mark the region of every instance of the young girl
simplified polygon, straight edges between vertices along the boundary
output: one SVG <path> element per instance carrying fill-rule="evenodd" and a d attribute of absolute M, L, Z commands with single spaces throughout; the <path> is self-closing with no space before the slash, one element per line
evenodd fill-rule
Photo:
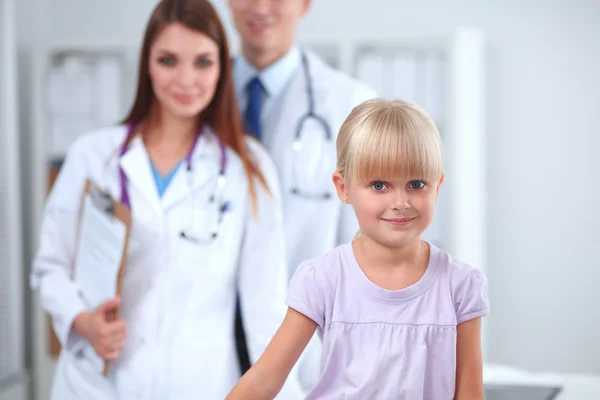
<path fill-rule="evenodd" d="M 416 106 L 400 101 L 372 100 L 357 106 L 342 125 L 337 141 L 338 163 L 333 179 L 340 199 L 354 208 L 360 227 L 360 235 L 351 243 L 341 245 L 323 256 L 301 263 L 291 282 L 287 302 L 289 309 L 285 319 L 263 355 L 238 383 L 227 399 L 272 399 L 279 391 L 289 373 L 317 328 L 323 343 L 320 380 L 307 399 L 408 399 L 483 399 L 482 368 L 480 336 L 481 318 L 489 313 L 486 277 L 477 269 L 459 261 L 419 237 L 431 223 L 443 175 L 441 141 L 436 128 L 428 116 Z"/>

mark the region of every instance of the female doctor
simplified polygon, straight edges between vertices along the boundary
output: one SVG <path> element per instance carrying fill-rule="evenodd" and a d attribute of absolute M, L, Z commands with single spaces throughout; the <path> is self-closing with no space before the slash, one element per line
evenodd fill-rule
<path fill-rule="evenodd" d="M 50 313 L 63 349 L 59 358 L 51 396 L 55 400 L 83 399 L 223 399 L 240 377 L 234 342 L 234 314 L 236 293 L 239 289 L 243 314 L 252 316 L 245 324 L 251 357 L 258 359 L 284 317 L 287 280 L 281 219 L 281 206 L 273 162 L 256 142 L 244 139 L 235 101 L 226 35 L 215 11 L 207 0 L 162 0 L 154 10 L 147 27 L 141 51 L 140 70 L 136 99 L 124 125 L 105 128 L 82 136 L 69 151 L 46 205 L 39 250 L 34 261 L 31 279 L 32 287 L 40 292 L 44 308 Z M 84 182 L 88 178 L 132 210 L 132 223 L 121 297 L 113 299 L 92 310 L 87 308 L 75 282 L 71 278 L 77 239 L 77 218 Z M 111 362 L 107 378 L 89 359 L 90 351 Z M 295 379 L 290 379 L 281 399 L 299 399 Z M 106 314 L 118 307 L 119 319 L 109 320 Z"/>

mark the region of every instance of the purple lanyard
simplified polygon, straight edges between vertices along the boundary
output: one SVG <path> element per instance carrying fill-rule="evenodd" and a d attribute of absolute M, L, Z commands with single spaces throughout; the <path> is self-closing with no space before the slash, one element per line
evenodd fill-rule
<path fill-rule="evenodd" d="M 125 205 L 127 208 L 131 209 L 127 186 L 127 178 L 121 166 L 119 164 L 119 172 L 121 195 L 121 203 Z M 221 177 L 225 175 L 226 163 L 226 154 L 225 147 L 220 137 L 216 134 L 220 149 L 220 169 L 219 174 Z M 192 155 L 196 147 L 198 140 L 202 133 L 200 129 L 196 135 L 189 151 L 186 157 L 186 168 L 188 172 L 191 171 L 191 161 Z M 119 154 L 119 159 L 125 154 L 128 149 L 127 145 L 135 131 L 136 125 L 133 124 L 128 126 L 127 135 Z"/>

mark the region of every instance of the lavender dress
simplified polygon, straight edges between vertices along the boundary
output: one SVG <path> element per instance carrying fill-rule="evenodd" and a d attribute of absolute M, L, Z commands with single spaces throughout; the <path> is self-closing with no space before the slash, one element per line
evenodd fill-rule
<path fill-rule="evenodd" d="M 457 324 L 488 314 L 487 280 L 480 270 L 453 259 L 449 254 L 430 244 L 430 258 L 428 266 L 422 278 L 412 286 L 396 291 L 385 290 L 372 283 L 361 270 L 355 258 L 351 244 L 344 244 L 320 257 L 301 263 L 291 281 L 287 301 L 287 305 L 318 323 L 318 333 L 322 340 L 321 377 L 307 399 L 334 400 L 388 400 L 439 400 L 452 399 L 455 393 Z"/>

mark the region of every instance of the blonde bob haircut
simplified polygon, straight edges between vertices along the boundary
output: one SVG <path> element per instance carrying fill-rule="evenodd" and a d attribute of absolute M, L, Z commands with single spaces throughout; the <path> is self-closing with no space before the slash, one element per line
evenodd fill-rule
<path fill-rule="evenodd" d="M 372 99 L 364 102 L 354 108 L 342 125 L 336 142 L 337 154 L 337 170 L 343 177 L 346 184 L 355 181 L 378 180 L 387 181 L 400 178 L 411 180 L 421 179 L 430 184 L 435 184 L 441 179 L 443 171 L 443 159 L 441 138 L 435 125 L 429 116 L 418 106 L 399 100 Z"/>

